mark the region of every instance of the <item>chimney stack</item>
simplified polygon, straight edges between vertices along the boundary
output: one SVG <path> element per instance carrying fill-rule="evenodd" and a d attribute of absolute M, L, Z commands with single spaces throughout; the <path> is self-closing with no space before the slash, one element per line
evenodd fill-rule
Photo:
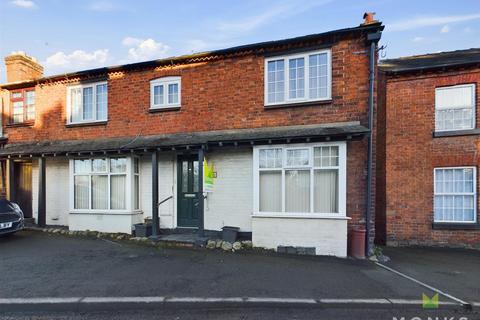
<path fill-rule="evenodd" d="M 365 12 L 363 16 L 364 22 L 360 25 L 368 25 L 378 23 L 378 22 L 379 21 L 374 19 L 375 12 Z"/>
<path fill-rule="evenodd" d="M 5 61 L 7 77 L 7 83 L 19 82 L 29 80 L 34 80 L 43 77 L 43 67 L 38 63 L 36 58 L 28 56 L 22 51 L 16 51 L 5 57 Z"/>

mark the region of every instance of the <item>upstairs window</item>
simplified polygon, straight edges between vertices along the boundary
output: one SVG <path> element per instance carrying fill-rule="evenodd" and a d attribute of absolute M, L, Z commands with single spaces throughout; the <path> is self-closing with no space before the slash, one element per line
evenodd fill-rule
<path fill-rule="evenodd" d="M 181 77 L 165 77 L 163 78 L 157 79 L 150 81 L 150 109 L 175 108 L 179 108 L 181 105 Z"/>
<path fill-rule="evenodd" d="M 71 124 L 95 122 L 107 120 L 108 108 L 108 91 L 107 82 L 100 82 L 96 83 L 84 84 L 81 85 L 68 87 L 67 98 L 68 123 Z"/>
<path fill-rule="evenodd" d="M 435 97 L 435 131 L 441 131 L 466 130 L 475 128 L 475 84 L 467 84 L 440 88 L 436 88 Z"/>
<path fill-rule="evenodd" d="M 265 105 L 272 105 L 290 103 L 314 101 L 327 100 L 331 99 L 331 55 L 330 50 L 322 50 L 301 54 L 297 54 L 270 58 L 265 60 Z"/>
<path fill-rule="evenodd" d="M 23 90 L 16 90 L 11 93 L 11 115 L 10 122 L 13 124 L 19 124 L 23 123 L 32 122 L 35 120 L 35 91 L 32 89 L 27 89 Z"/>

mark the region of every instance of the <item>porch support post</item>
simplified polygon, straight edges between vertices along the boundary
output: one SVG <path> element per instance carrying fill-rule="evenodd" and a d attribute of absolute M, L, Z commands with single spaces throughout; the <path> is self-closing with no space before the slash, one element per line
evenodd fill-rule
<path fill-rule="evenodd" d="M 158 209 L 159 205 L 158 194 L 158 151 L 154 151 L 152 154 L 151 162 L 152 168 L 152 225 L 152 237 L 159 237 L 159 220 Z"/>
<path fill-rule="evenodd" d="M 203 183 L 203 169 L 204 155 L 204 151 L 203 146 L 199 149 L 198 154 L 198 180 L 199 178 L 198 185 L 198 214 L 199 218 L 198 223 L 198 236 L 200 237 L 204 237 L 204 206 Z"/>
<path fill-rule="evenodd" d="M 38 199 L 38 225 L 42 227 L 46 225 L 46 171 L 45 166 L 46 168 L 45 162 L 46 158 L 40 156 L 38 164 L 39 165 L 38 170 Z"/>
<path fill-rule="evenodd" d="M 8 162 L 8 199 L 11 201 L 15 201 L 15 197 L 14 190 L 15 190 L 14 185 L 14 162 L 11 158 L 7 160 Z"/>

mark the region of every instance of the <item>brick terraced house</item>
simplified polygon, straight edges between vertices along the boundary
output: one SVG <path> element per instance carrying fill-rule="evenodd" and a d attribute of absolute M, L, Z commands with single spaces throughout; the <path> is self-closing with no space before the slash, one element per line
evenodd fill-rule
<path fill-rule="evenodd" d="M 360 26 L 283 40 L 252 44 L 215 51 L 45 77 L 39 64 L 24 53 L 16 52 L 5 58 L 7 66 L 7 83 L 2 85 L 2 146 L 0 153 L 4 175 L 3 184 L 9 198 L 20 203 L 27 217 L 32 217 L 39 225 L 65 225 L 71 230 L 90 230 L 131 233 L 135 224 L 151 217 L 154 230 L 190 230 L 200 233 L 221 231 L 224 226 L 239 227 L 242 234 L 252 237 L 254 246 L 276 249 L 281 245 L 312 251 L 319 255 L 347 256 L 347 230 L 367 227 L 369 243 L 373 241 L 375 150 L 374 128 L 376 49 L 384 25 L 376 21 L 367 21 Z M 206 186 L 203 176 L 208 172 L 210 181 Z"/>
<path fill-rule="evenodd" d="M 378 90 L 379 100 L 377 158 L 377 199 L 376 240 L 392 245 L 438 245 L 480 247 L 480 232 L 478 214 L 478 176 L 480 136 L 480 120 L 478 116 L 480 73 L 480 48 L 422 55 L 381 61 Z"/>

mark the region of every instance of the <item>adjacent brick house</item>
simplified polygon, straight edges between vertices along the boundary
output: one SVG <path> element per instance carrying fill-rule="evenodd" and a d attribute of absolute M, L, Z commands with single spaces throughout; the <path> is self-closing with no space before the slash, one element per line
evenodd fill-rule
<path fill-rule="evenodd" d="M 369 60 L 383 29 L 381 23 L 370 20 L 360 26 L 290 39 L 248 45 L 198 54 L 46 77 L 38 73 L 41 68 L 35 61 L 21 53 L 8 57 L 8 83 L 3 85 L 3 147 L 0 151 L 7 194 L 13 200 L 22 203 L 27 215 L 33 217 L 38 223 L 66 225 L 73 230 L 94 230 L 110 232 L 132 232 L 133 225 L 149 217 L 163 229 L 194 229 L 200 233 L 220 231 L 223 226 L 239 227 L 241 232 L 252 237 L 254 245 L 275 249 L 279 246 L 311 248 L 318 254 L 345 256 L 347 251 L 347 229 L 365 228 L 369 124 L 369 108 L 376 108 L 369 90 Z M 213 170 L 213 186 L 203 184 L 204 165 Z M 31 68 L 25 72 L 17 72 L 16 66 L 23 68 L 26 60 Z M 376 54 L 372 54 L 374 72 L 376 72 Z"/>
<path fill-rule="evenodd" d="M 470 49 L 387 60 L 383 60 L 380 65 L 379 97 L 377 167 L 377 203 L 376 236 L 377 242 L 385 242 L 390 245 L 417 245 L 480 246 L 480 230 L 478 222 L 478 199 L 477 195 L 478 181 L 480 119 L 478 115 L 480 74 L 480 49 Z"/>

